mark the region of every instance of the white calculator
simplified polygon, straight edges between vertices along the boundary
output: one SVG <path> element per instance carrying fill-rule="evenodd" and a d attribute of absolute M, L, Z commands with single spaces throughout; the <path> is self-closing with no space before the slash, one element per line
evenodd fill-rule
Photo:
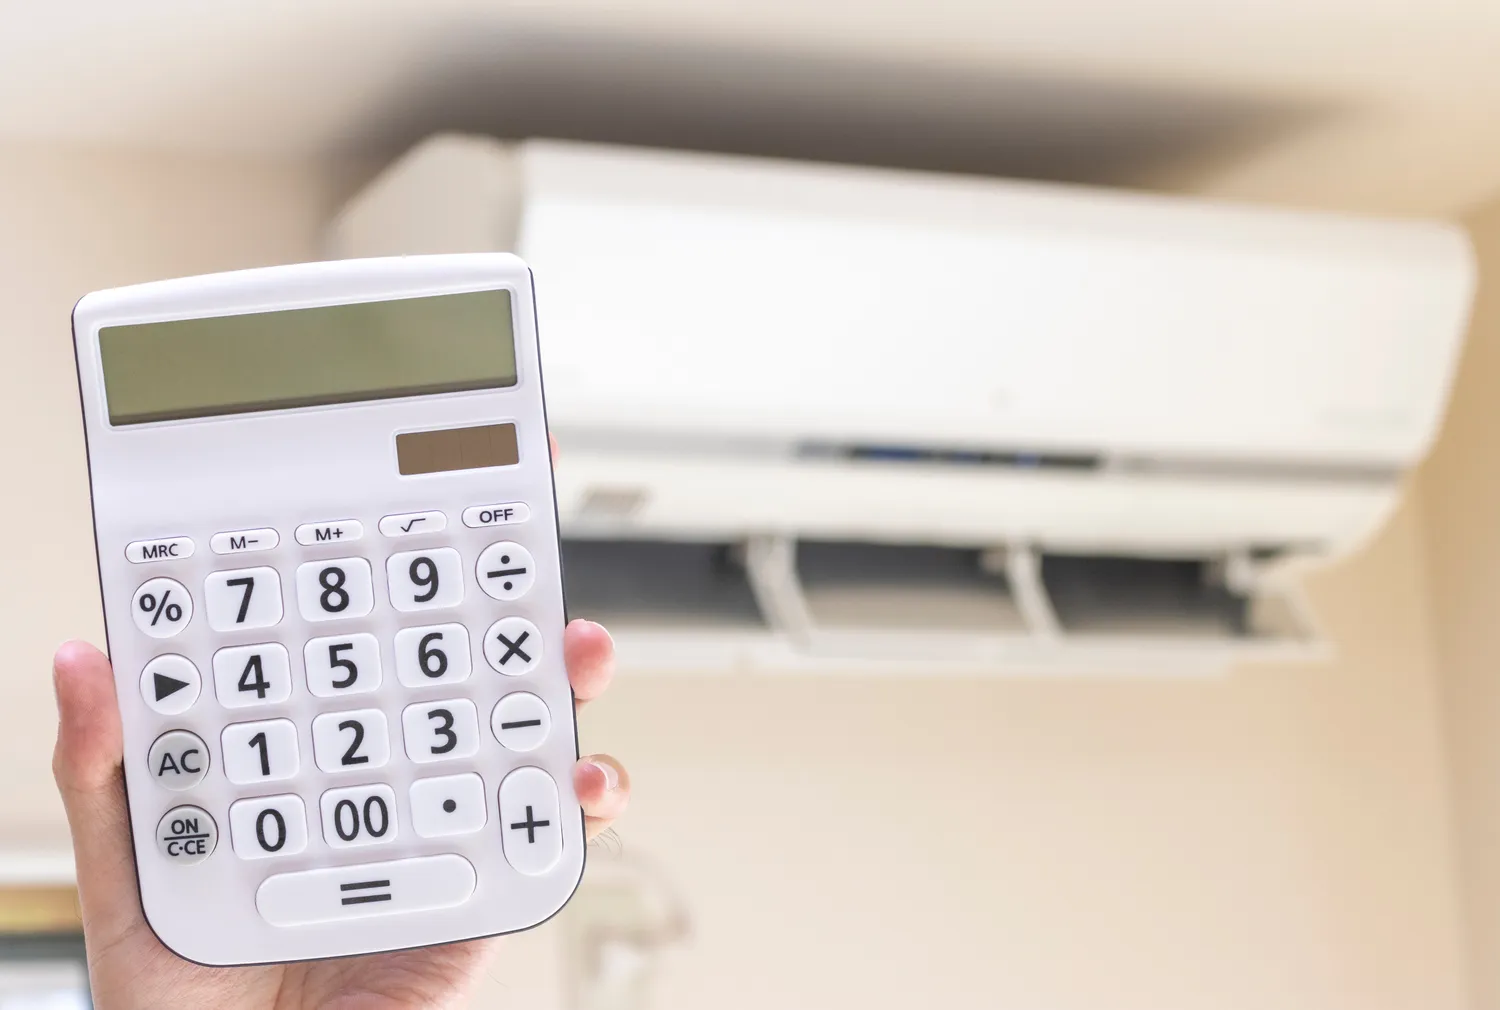
<path fill-rule="evenodd" d="M 575 891 L 584 867 L 583 817 L 571 782 L 578 741 L 563 654 L 564 607 L 556 515 L 530 271 L 515 256 L 482 254 L 315 263 L 165 281 L 86 295 L 73 318 L 103 605 L 124 730 L 124 765 L 141 899 L 148 922 L 167 948 L 202 965 L 235 965 L 342 956 L 449 942 L 529 928 L 557 913 Z"/>

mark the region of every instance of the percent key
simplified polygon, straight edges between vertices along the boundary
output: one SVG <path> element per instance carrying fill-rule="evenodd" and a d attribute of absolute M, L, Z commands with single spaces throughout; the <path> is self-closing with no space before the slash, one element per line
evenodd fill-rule
<path fill-rule="evenodd" d="M 190 623 L 192 612 L 192 599 L 184 586 L 172 579 L 156 578 L 146 582 L 136 590 L 132 607 L 132 613 L 136 626 L 147 635 L 154 638 L 165 638 L 176 634 Z"/>

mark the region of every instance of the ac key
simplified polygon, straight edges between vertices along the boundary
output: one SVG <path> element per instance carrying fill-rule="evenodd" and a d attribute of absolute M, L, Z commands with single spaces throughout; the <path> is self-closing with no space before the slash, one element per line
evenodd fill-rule
<path fill-rule="evenodd" d="M 501 674 L 519 677 L 535 668 L 542 656 L 542 644 L 540 632 L 532 622 L 520 617 L 507 617 L 494 622 L 485 634 L 484 645 L 484 654 L 491 667 Z"/>
<path fill-rule="evenodd" d="M 169 790 L 181 791 L 193 788 L 201 782 L 207 774 L 210 760 L 207 747 L 199 736 L 186 730 L 170 730 L 157 738 L 151 746 L 148 755 L 150 773 L 158 784 Z"/>

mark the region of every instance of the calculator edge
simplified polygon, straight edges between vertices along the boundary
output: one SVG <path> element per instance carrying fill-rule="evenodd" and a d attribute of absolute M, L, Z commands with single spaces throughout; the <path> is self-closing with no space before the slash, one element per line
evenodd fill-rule
<path fill-rule="evenodd" d="M 89 292 L 74 304 L 70 317 L 89 494 L 100 610 L 103 618 L 105 655 L 114 658 L 105 596 L 104 547 L 100 542 L 94 449 L 90 433 L 90 395 L 95 411 L 102 407 L 102 390 L 84 377 L 85 366 L 98 367 L 95 354 L 86 354 L 83 345 L 105 319 L 120 313 L 120 322 L 130 318 L 128 310 L 142 300 L 150 301 L 189 286 L 208 293 L 202 309 L 213 311 L 213 286 L 222 283 L 238 284 L 247 279 L 270 280 L 297 270 L 388 265 L 441 267 L 447 264 L 487 262 L 494 268 L 522 273 L 531 298 L 532 339 L 537 366 L 536 380 L 544 430 L 550 433 L 535 302 L 534 274 L 522 260 L 508 253 L 400 257 L 292 264 L 176 278 Z M 578 813 L 579 836 L 585 839 L 578 854 L 577 869 L 561 901 L 544 916 L 529 924 L 449 939 L 426 940 L 405 946 L 383 946 L 264 960 L 198 960 L 172 944 L 154 924 L 144 898 L 141 903 L 143 918 L 162 946 L 191 963 L 209 967 L 251 966 L 361 956 L 369 954 L 414 950 L 445 943 L 485 939 L 527 931 L 548 922 L 567 906 L 581 885 L 587 861 L 586 818 L 580 806 Z M 549 452 L 547 476 L 552 499 L 553 531 L 558 561 L 558 580 L 562 595 L 562 619 L 565 628 L 568 620 L 564 576 L 561 566 L 561 537 L 555 488 L 555 461 Z M 122 775 L 137 891 L 141 893 L 141 878 L 128 781 Z M 577 717 L 569 711 L 572 727 L 572 752 L 575 763 L 581 754 Z M 365 301 L 414 295 L 372 293 Z M 149 312 L 133 317 L 142 320 L 174 317 Z M 115 675 L 116 691 L 128 690 L 130 686 Z M 227 822 L 218 844 L 228 849 Z M 110 428 L 106 415 L 99 413 L 97 423 Z M 473 288 L 458 287 L 453 290 L 482 289 L 485 282 Z M 490 843 L 499 848 L 498 837 Z"/>

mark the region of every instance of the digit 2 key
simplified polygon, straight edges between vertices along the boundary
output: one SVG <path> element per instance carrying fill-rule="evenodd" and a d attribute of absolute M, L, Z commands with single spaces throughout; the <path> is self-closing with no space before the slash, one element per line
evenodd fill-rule
<path fill-rule="evenodd" d="M 584 868 L 583 818 L 571 783 L 578 742 L 562 647 L 564 611 L 555 505 L 530 270 L 514 256 L 483 254 L 317 263 L 180 279 L 92 293 L 76 305 L 73 322 L 106 628 L 124 726 L 125 772 L 141 897 L 148 922 L 167 947 L 196 963 L 238 965 L 351 955 L 456 941 L 530 928 L 549 918 L 571 898 Z"/>

